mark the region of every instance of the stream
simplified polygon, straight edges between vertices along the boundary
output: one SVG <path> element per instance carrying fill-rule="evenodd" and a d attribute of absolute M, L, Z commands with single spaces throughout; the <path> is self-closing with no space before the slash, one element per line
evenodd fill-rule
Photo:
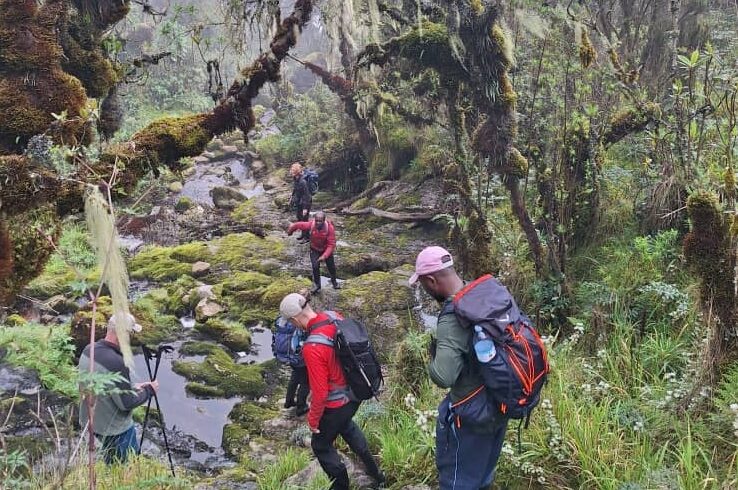
<path fill-rule="evenodd" d="M 189 198 L 199 204 L 213 206 L 213 201 L 209 191 L 216 187 L 228 186 L 236 190 L 249 199 L 264 193 L 263 184 L 253 179 L 250 168 L 239 158 L 228 158 L 228 159 L 206 163 L 196 165 L 194 175 L 185 180 L 180 196 Z M 228 178 L 228 172 L 233 176 Z"/>

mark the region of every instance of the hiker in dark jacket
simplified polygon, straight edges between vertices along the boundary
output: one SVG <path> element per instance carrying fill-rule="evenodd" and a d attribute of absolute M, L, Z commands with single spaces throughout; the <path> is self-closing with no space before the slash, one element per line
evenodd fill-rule
<path fill-rule="evenodd" d="M 336 439 L 340 435 L 351 449 L 363 462 L 369 475 L 379 484 L 384 484 L 385 478 L 369 448 L 364 434 L 352 419 L 358 408 L 360 403 L 349 398 L 350 391 L 335 349 L 330 346 L 319 343 L 312 343 L 308 340 L 304 344 L 302 352 L 308 372 L 309 381 L 312 392 L 312 399 L 307 419 L 309 428 L 312 433 L 311 446 L 315 455 L 323 469 L 332 481 L 331 490 L 349 490 L 349 479 L 347 469 L 334 445 Z M 311 335 L 319 335 L 334 340 L 338 329 L 333 321 L 325 312 L 315 312 L 302 295 L 295 293 L 285 296 L 280 305 L 280 315 Z"/>
<path fill-rule="evenodd" d="M 114 386 L 122 393 L 98 396 L 95 403 L 93 424 L 95 434 L 102 443 L 102 449 L 106 463 L 125 462 L 130 452 L 139 453 L 139 447 L 132 417 L 133 409 L 145 403 L 158 391 L 158 380 L 132 385 L 130 379 L 129 369 L 125 366 L 115 329 L 116 314 L 107 323 L 107 330 L 105 338 L 96 342 L 94 352 L 94 373 L 118 373 L 124 378 Z M 90 345 L 87 345 L 80 356 L 79 369 L 83 374 L 90 371 Z M 87 403 L 84 398 L 80 404 L 79 422 L 81 427 L 87 426 L 89 418 Z M 131 332 L 140 332 L 141 328 L 131 316 Z"/>
<path fill-rule="evenodd" d="M 488 487 L 493 483 L 496 465 L 500 455 L 507 427 L 507 419 L 501 416 L 484 425 L 456 424 L 451 409 L 461 410 L 466 403 L 487 403 L 483 379 L 475 368 L 471 347 L 472 329 L 462 327 L 455 314 L 444 314 L 445 307 L 464 286 L 464 282 L 455 271 L 451 254 L 443 248 L 435 246 L 422 250 L 416 259 L 415 272 L 409 281 L 411 285 L 419 281 L 424 289 L 444 306 L 438 320 L 435 339 L 431 342 L 431 361 L 428 369 L 431 380 L 441 388 L 450 388 L 450 392 L 440 404 L 436 430 L 436 458 L 440 489 L 479 489 Z"/>
<path fill-rule="evenodd" d="M 312 196 L 310 192 L 308 183 L 304 175 L 303 167 L 298 163 L 293 163 L 290 169 L 290 174 L 293 179 L 293 191 L 290 200 L 290 209 L 296 209 L 296 217 L 298 222 L 308 222 L 310 211 L 312 203 Z M 303 230 L 298 240 L 305 244 L 309 239 L 309 230 Z"/>
<path fill-rule="evenodd" d="M 306 222 L 296 222 L 291 224 L 286 232 L 290 235 L 297 230 L 302 230 L 304 233 L 309 231 L 310 241 L 310 257 L 312 269 L 312 274 L 314 286 L 311 292 L 313 295 L 321 291 L 320 262 L 325 262 L 330 275 L 332 285 L 334 289 L 340 289 L 337 279 L 336 269 L 334 255 L 336 245 L 335 228 L 332 222 L 326 219 L 326 214 L 322 211 L 318 211 L 315 215 L 313 220 Z"/>

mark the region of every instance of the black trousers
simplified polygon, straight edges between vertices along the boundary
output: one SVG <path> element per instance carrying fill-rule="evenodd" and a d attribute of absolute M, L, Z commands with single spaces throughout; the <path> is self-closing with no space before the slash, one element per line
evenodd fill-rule
<path fill-rule="evenodd" d="M 307 209 L 307 213 L 303 213 L 303 209 L 298 205 L 298 210 L 297 208 L 296 215 L 297 221 L 301 222 L 305 222 L 309 221 L 309 217 L 310 209 Z M 302 231 L 300 238 L 303 239 L 309 239 L 309 231 Z"/>
<path fill-rule="evenodd" d="M 310 390 L 308 380 L 307 368 L 305 366 L 293 367 L 291 369 L 291 376 L 287 387 L 286 396 L 286 402 L 294 401 L 299 410 L 299 408 L 307 407 L 307 397 Z"/>
<path fill-rule="evenodd" d="M 330 408 L 325 409 L 319 424 L 319 433 L 312 435 L 311 444 L 312 449 L 322 468 L 332 481 L 331 490 L 349 490 L 349 479 L 347 469 L 334 445 L 335 440 L 340 435 L 351 449 L 361 460 L 365 465 L 368 475 L 376 479 L 379 475 L 379 468 L 369 448 L 365 437 L 362 431 L 352 419 L 359 406 L 359 402 L 350 402 L 342 407 L 334 409 Z"/>
<path fill-rule="evenodd" d="M 317 259 L 323 254 L 312 249 L 310 251 L 310 257 L 312 268 L 313 283 L 318 287 L 321 287 L 320 272 L 320 264 Z M 331 280 L 334 285 L 337 283 L 337 276 L 335 262 L 333 254 L 327 258 L 325 262 L 330 275 Z"/>

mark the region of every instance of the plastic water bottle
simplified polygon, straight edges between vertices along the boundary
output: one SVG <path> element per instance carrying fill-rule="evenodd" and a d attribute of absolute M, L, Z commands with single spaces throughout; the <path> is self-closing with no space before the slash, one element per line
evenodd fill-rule
<path fill-rule="evenodd" d="M 474 329 L 475 333 L 474 349 L 479 362 L 484 363 L 490 362 L 496 356 L 496 349 L 493 341 L 487 333 L 479 325 L 475 325 Z"/>

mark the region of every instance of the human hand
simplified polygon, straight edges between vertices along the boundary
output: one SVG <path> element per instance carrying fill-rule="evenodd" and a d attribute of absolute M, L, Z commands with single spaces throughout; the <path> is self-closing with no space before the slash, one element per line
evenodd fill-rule
<path fill-rule="evenodd" d="M 326 259 L 326 257 L 321 255 L 317 260 L 319 262 L 324 262 Z"/>
<path fill-rule="evenodd" d="M 309 211 L 307 209 L 303 209 L 302 212 L 303 217 L 306 217 L 306 219 L 309 215 Z"/>
<path fill-rule="evenodd" d="M 310 426 L 309 427 L 311 433 L 316 434 L 320 434 L 320 430 L 318 428 L 314 428 Z"/>

